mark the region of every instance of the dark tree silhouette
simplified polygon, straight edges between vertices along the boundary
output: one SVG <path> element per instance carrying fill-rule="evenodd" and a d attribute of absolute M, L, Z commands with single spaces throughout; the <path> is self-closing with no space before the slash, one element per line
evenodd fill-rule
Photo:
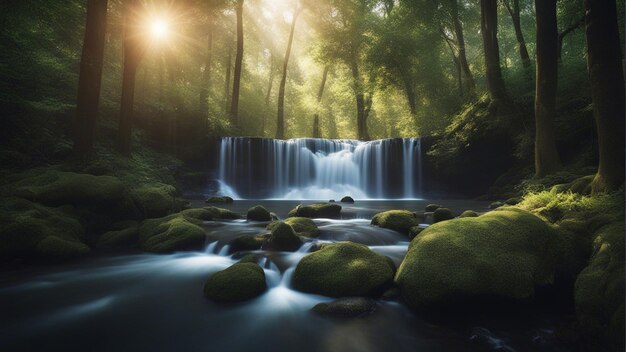
<path fill-rule="evenodd" d="M 279 88 L 278 103 L 277 116 L 277 120 L 276 139 L 283 139 L 285 134 L 284 109 L 285 92 L 288 67 L 292 46 L 296 23 L 297 23 L 297 19 L 302 9 L 303 8 L 298 7 L 295 11 L 293 17 L 286 51 L 283 63 L 283 69 L 282 76 Z"/>
<path fill-rule="evenodd" d="M 481 31 L 483 42 L 487 80 L 487 84 L 489 93 L 492 103 L 498 104 L 508 100 L 502 75 L 500 64 L 499 48 L 497 36 L 497 0 L 480 0 L 481 10 Z"/>
<path fill-rule="evenodd" d="M 234 70 L 233 91 L 231 99 L 230 116 L 230 121 L 233 126 L 238 126 L 239 122 L 238 112 L 239 106 L 240 85 L 241 79 L 243 60 L 244 43 L 243 24 L 243 10 L 244 0 L 237 0 L 235 10 L 236 10 L 237 26 L 237 47 Z"/>

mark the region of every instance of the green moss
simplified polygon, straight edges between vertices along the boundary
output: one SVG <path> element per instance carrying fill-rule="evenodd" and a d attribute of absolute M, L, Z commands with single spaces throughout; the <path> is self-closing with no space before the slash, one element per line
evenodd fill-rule
<path fill-rule="evenodd" d="M 127 221 L 116 225 L 113 230 L 107 232 L 100 236 L 97 242 L 97 247 L 101 249 L 111 249 L 128 248 L 136 246 L 138 242 L 139 232 L 139 224 L 135 221 Z"/>
<path fill-rule="evenodd" d="M 596 175 L 590 175 L 582 177 L 575 180 L 569 184 L 569 192 L 585 195 L 589 195 L 591 192 L 591 184 L 595 176 Z"/>
<path fill-rule="evenodd" d="M 236 238 L 229 243 L 231 252 L 248 251 L 257 250 L 261 248 L 263 243 L 270 237 L 266 235 L 258 236 L 248 235 L 244 235 Z"/>
<path fill-rule="evenodd" d="M 270 212 L 264 207 L 260 205 L 258 205 L 249 209 L 247 213 L 247 218 L 248 220 L 257 221 L 271 221 L 272 218 Z"/>
<path fill-rule="evenodd" d="M 257 263 L 237 263 L 228 268 L 213 275 L 207 280 L 204 286 L 204 296 L 216 302 L 227 303 L 242 302 L 261 295 L 267 288 L 265 276 L 263 269 Z"/>
<path fill-rule="evenodd" d="M 443 207 L 442 206 L 437 204 L 428 204 L 425 209 L 426 212 L 433 212 L 439 208 Z"/>
<path fill-rule="evenodd" d="M 21 180 L 10 185 L 11 191 L 13 195 L 50 206 L 71 205 L 81 205 L 116 206 L 126 198 L 126 189 L 124 185 L 118 178 L 110 176 L 95 176 L 87 174 L 81 174 L 70 172 L 64 172 L 50 169 L 32 170 L 25 174 Z"/>
<path fill-rule="evenodd" d="M 340 318 L 353 318 L 360 317 L 371 314 L 375 311 L 377 305 L 375 300 L 361 297 L 350 297 L 348 298 L 341 298 L 332 302 L 318 304 L 312 308 L 312 312 L 329 317 Z"/>
<path fill-rule="evenodd" d="M 11 198 L 5 198 L 0 201 L 0 259 L 12 259 L 16 258 L 51 261 L 60 261 L 77 257 L 87 254 L 91 251 L 81 240 L 84 234 L 84 228 L 76 218 L 62 209 L 43 206 L 23 199 Z"/>
<path fill-rule="evenodd" d="M 139 235 L 141 248 L 145 251 L 159 253 L 167 253 L 180 250 L 200 249 L 206 240 L 206 235 L 204 230 L 196 224 L 183 216 L 177 214 L 165 218 L 145 220 L 141 225 Z"/>
<path fill-rule="evenodd" d="M 459 218 L 472 217 L 478 217 L 479 215 L 478 213 L 472 210 L 465 210 L 459 217 Z"/>
<path fill-rule="evenodd" d="M 366 246 L 350 242 L 340 242 L 332 244 L 323 245 L 320 250 L 307 255 L 299 262 L 294 272 L 292 283 L 294 288 L 301 291 L 334 297 L 351 296 L 372 296 L 382 294 L 392 283 L 395 268 L 387 257 L 374 253 Z"/>
<path fill-rule="evenodd" d="M 320 232 L 316 224 L 310 218 L 298 217 L 290 217 L 292 218 L 287 218 L 284 222 L 292 227 L 297 234 L 297 235 L 311 238 L 315 238 L 319 236 Z M 279 222 L 276 221 L 271 223 L 266 228 L 271 231 Z"/>
<path fill-rule="evenodd" d="M 521 198 L 517 197 L 512 197 L 514 198 L 510 198 L 505 201 L 504 204 L 509 205 L 516 205 L 520 203 L 521 202 Z"/>
<path fill-rule="evenodd" d="M 187 218 L 204 221 L 227 220 L 231 220 L 242 219 L 241 215 L 235 213 L 229 210 L 215 207 L 211 206 L 200 208 L 196 208 L 183 210 L 183 211 L 179 213 Z"/>
<path fill-rule="evenodd" d="M 371 224 L 374 225 L 393 230 L 406 234 L 410 228 L 419 225 L 418 220 L 415 214 L 409 211 L 405 210 L 391 210 L 376 214 L 371 220 Z"/>
<path fill-rule="evenodd" d="M 299 249 L 302 245 L 302 241 L 291 226 L 284 222 L 276 222 L 271 231 L 271 235 L 269 239 L 269 243 L 272 248 L 276 250 L 283 251 L 295 251 Z"/>
<path fill-rule="evenodd" d="M 226 203 L 226 204 L 235 202 L 234 201 L 233 198 L 226 196 L 216 196 L 208 198 L 205 202 L 208 203 Z"/>
<path fill-rule="evenodd" d="M 143 218 L 153 218 L 162 217 L 169 214 L 180 211 L 180 205 L 176 197 L 176 189 L 172 186 L 159 183 L 155 184 L 147 185 L 131 190 L 131 196 L 136 206 L 141 213 Z"/>
<path fill-rule="evenodd" d="M 505 204 L 499 201 L 495 201 L 497 202 L 492 202 L 489 206 L 490 209 L 496 209 L 505 205 Z"/>
<path fill-rule="evenodd" d="M 454 216 L 451 210 L 447 208 L 439 208 L 434 211 L 433 216 L 433 223 L 436 223 L 452 219 L 454 218 Z"/>
<path fill-rule="evenodd" d="M 513 208 L 504 208 L 475 218 L 463 218 L 438 223 L 430 226 L 411 242 L 408 252 L 398 271 L 395 279 L 401 291 L 402 296 L 409 306 L 416 309 L 432 304 L 445 304 L 457 300 L 463 300 L 486 296 L 514 299 L 524 299 L 534 296 L 535 287 L 552 283 L 555 270 L 555 231 L 542 220 L 528 212 Z"/>
<path fill-rule="evenodd" d="M 625 275 L 624 264 L 624 223 L 620 222 L 602 228 L 598 233 L 593 244 L 593 254 L 588 266 L 580 273 L 575 284 L 575 300 L 577 317 L 582 331 L 586 340 L 589 344 L 590 350 L 619 351 L 624 351 L 624 279 Z"/>
<path fill-rule="evenodd" d="M 428 227 L 426 226 L 413 226 L 415 227 L 411 227 L 408 232 L 409 239 L 412 240 L 417 236 L 425 229 Z"/>
<path fill-rule="evenodd" d="M 288 217 L 296 217 L 319 218 L 328 218 L 335 219 L 340 217 L 342 207 L 340 205 L 327 203 L 316 203 L 318 204 L 304 205 L 299 205 L 293 209 L 289 212 Z"/>

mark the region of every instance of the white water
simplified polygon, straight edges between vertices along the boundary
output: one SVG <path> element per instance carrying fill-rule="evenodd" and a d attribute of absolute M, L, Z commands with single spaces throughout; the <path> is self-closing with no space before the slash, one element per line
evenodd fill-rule
<path fill-rule="evenodd" d="M 243 137 L 230 137 L 221 139 L 219 151 L 219 176 L 221 193 L 235 198 L 312 199 L 323 200 L 334 199 L 338 200 L 347 195 L 357 199 L 411 199 L 420 198 L 422 185 L 421 144 L 419 139 L 392 139 L 364 142 L 352 140 L 300 139 L 283 140 L 265 139 L 255 139 Z"/>

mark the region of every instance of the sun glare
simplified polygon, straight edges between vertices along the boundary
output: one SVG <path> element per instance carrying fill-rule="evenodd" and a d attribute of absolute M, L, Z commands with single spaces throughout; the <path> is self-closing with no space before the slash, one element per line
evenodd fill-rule
<path fill-rule="evenodd" d="M 150 24 L 150 32 L 152 37 L 157 40 L 166 40 L 169 34 L 169 25 L 167 21 L 159 18 L 160 19 L 153 19 Z"/>

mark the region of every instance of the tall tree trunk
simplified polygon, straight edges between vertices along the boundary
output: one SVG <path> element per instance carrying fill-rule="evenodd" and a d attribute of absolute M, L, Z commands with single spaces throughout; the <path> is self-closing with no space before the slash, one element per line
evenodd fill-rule
<path fill-rule="evenodd" d="M 557 0 L 535 0 L 537 36 L 536 45 L 536 86 L 535 109 L 536 134 L 535 145 L 535 175 L 541 177 L 554 172 L 562 167 L 556 147 L 553 122 L 555 115 L 555 107 L 558 79 L 558 36 L 556 6 Z"/>
<path fill-rule="evenodd" d="M 232 49 L 229 45 L 229 49 L 227 58 L 226 63 L 225 82 L 224 87 L 225 87 L 224 96 L 224 102 L 225 106 L 224 111 L 229 111 L 230 105 L 230 92 L 231 94 L 230 87 L 231 80 L 232 56 Z"/>
<path fill-rule="evenodd" d="M 119 151 L 123 154 L 128 156 L 131 152 L 132 136 L 132 129 L 134 110 L 134 98 L 137 69 L 143 55 L 145 48 L 142 39 L 138 33 L 139 13 L 141 13 L 140 2 L 136 0 L 127 0 L 125 8 L 125 12 L 123 42 L 124 52 L 123 75 L 120 114 L 118 144 Z"/>
<path fill-rule="evenodd" d="M 475 88 L 475 82 L 467 61 L 466 48 L 464 36 L 463 27 L 461 22 L 459 18 L 458 9 L 458 0 L 450 0 L 452 17 L 454 28 L 455 36 L 457 40 L 458 54 L 457 56 L 458 64 L 462 70 L 465 77 L 465 84 L 468 92 L 473 92 Z"/>
<path fill-rule="evenodd" d="M 409 111 L 415 127 L 418 128 L 417 113 L 417 95 L 412 81 L 408 77 L 408 75 L 405 75 L 404 80 L 405 94 L 409 108 Z M 455 58 L 455 62 L 459 62 Z M 458 69 L 458 67 L 460 66 L 456 65 Z M 453 57 L 457 58 L 454 55 Z"/>
<path fill-rule="evenodd" d="M 492 102 L 498 105 L 503 102 L 508 101 L 507 95 L 500 65 L 499 49 L 497 35 L 497 0 L 481 0 L 481 32 L 483 40 L 484 51 L 488 91 Z"/>
<path fill-rule="evenodd" d="M 322 78 L 318 92 L 317 101 L 318 105 L 321 103 L 326 83 L 329 70 L 328 64 L 324 69 Z M 314 115 L 313 130 L 312 132 L 313 138 L 321 138 L 321 133 L 319 117 L 319 113 L 316 112 Z"/>
<path fill-rule="evenodd" d="M 531 62 L 521 27 L 521 24 L 519 0 L 512 0 L 513 4 L 511 5 L 508 0 L 503 1 L 512 19 L 520 56 L 523 66 L 528 72 L 531 67 Z"/>
<path fill-rule="evenodd" d="M 268 86 L 265 98 L 265 104 L 267 108 L 266 111 L 269 111 L 269 107 L 271 99 L 271 93 L 273 88 L 273 84 L 275 79 L 275 71 L 276 73 L 274 55 L 270 53 L 270 68 L 269 73 Z M 265 134 L 266 121 L 267 119 L 266 113 L 263 113 L 262 123 L 261 130 L 261 135 L 264 136 Z"/>
<path fill-rule="evenodd" d="M 235 61 L 233 91 L 231 99 L 230 115 L 230 122 L 233 127 L 237 127 L 239 123 L 238 108 L 239 110 L 239 97 L 243 58 L 244 44 L 243 25 L 243 10 L 244 0 L 237 0 L 236 7 L 237 29 L 237 49 Z"/>
<path fill-rule="evenodd" d="M 279 88 L 278 103 L 277 116 L 277 120 L 276 139 L 283 139 L 285 134 L 284 109 L 285 92 L 287 75 L 288 67 L 292 46 L 292 45 L 297 19 L 301 10 L 302 9 L 298 7 L 295 11 L 292 21 L 288 42 L 283 64 L 283 69 L 282 76 Z"/>
<path fill-rule="evenodd" d="M 203 122 L 203 126 L 208 127 L 208 112 L 209 108 L 208 103 L 210 93 L 211 85 L 212 54 L 213 40 L 213 25 L 211 22 L 208 27 L 207 44 L 207 49 L 205 61 L 205 65 L 204 69 L 202 73 L 202 78 L 200 96 L 200 101 L 201 115 L 204 120 Z"/>
<path fill-rule="evenodd" d="M 108 0 L 89 0 L 87 6 L 87 13 L 86 26 L 81 60 L 74 134 L 74 152 L 78 155 L 85 156 L 92 152 L 94 143 L 98 112 L 101 84 L 106 26 Z"/>
<path fill-rule="evenodd" d="M 625 114 L 624 81 L 616 5 L 616 0 L 585 0 L 586 18 L 587 64 L 591 84 L 593 105 L 597 128 L 599 148 L 599 166 L 595 177 L 592 183 L 592 192 L 596 193 L 613 190 L 624 184 L 624 141 L 625 135 L 624 118 Z"/>
<path fill-rule="evenodd" d="M 366 104 L 364 93 L 364 89 L 362 79 L 360 75 L 357 60 L 356 58 L 352 58 L 350 62 L 350 67 L 353 79 L 353 88 L 355 95 L 356 104 L 357 108 L 357 138 L 360 140 L 370 140 L 367 123 Z"/>

